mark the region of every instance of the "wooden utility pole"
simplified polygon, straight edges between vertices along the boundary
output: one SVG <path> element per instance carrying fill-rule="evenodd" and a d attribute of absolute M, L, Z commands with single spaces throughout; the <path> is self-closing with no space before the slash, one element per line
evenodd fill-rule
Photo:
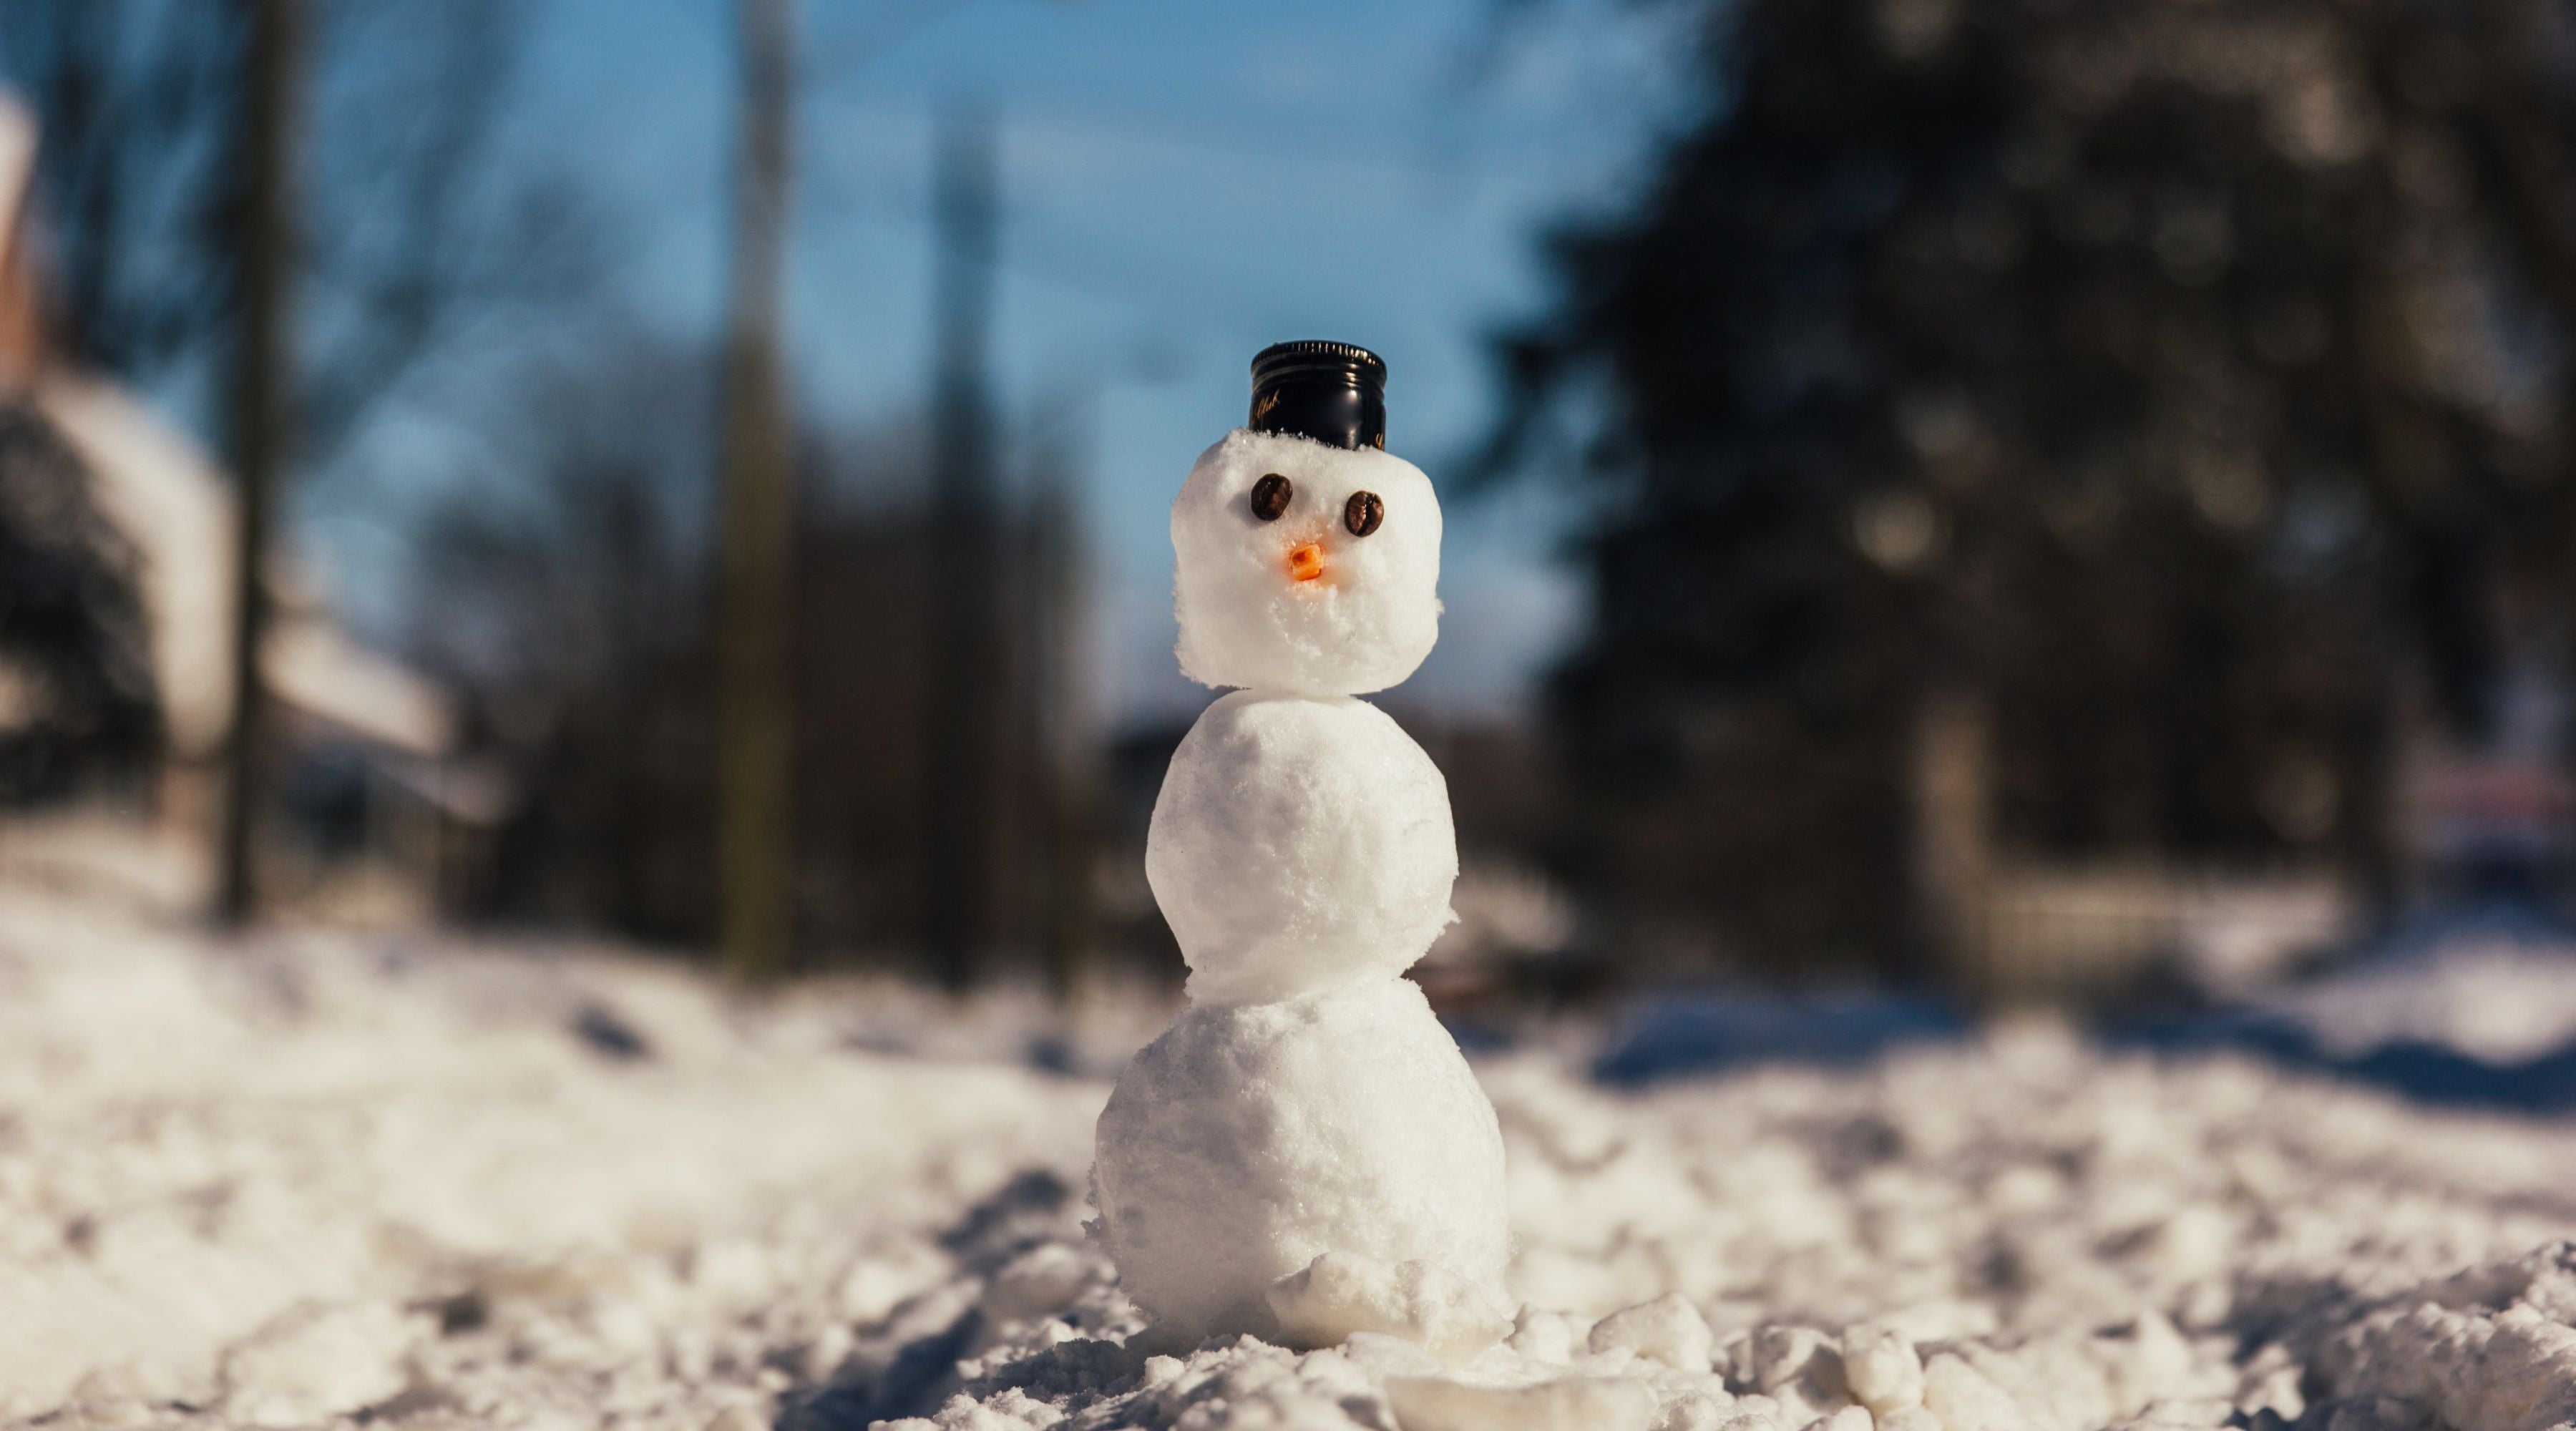
<path fill-rule="evenodd" d="M 722 665 L 718 842 L 721 953 L 727 970 L 746 980 L 772 979 L 785 971 L 791 942 L 793 688 L 791 667 L 793 498 L 791 435 L 781 334 L 789 206 L 789 118 L 793 86 L 793 0 L 736 0 L 741 69 L 740 146 L 736 179 L 722 467 Z"/>
<path fill-rule="evenodd" d="M 232 710 L 225 756 L 224 798 L 219 828 L 218 918 L 229 927 L 248 923 L 257 901 L 254 839 L 269 721 L 259 659 L 270 612 L 264 569 L 286 454 L 290 410 L 289 289 L 297 239 L 293 215 L 292 146 L 303 17 L 301 0 L 246 0 L 250 23 L 242 76 L 240 150 L 242 183 L 236 213 L 239 331 L 234 355 L 231 434 L 238 487 Z"/>
<path fill-rule="evenodd" d="M 956 111 L 943 120 L 938 140 L 936 218 L 940 242 L 937 287 L 937 343 L 926 692 L 923 930 L 936 975 L 953 991 L 970 986 L 991 930 L 999 848 L 993 816 L 1001 742 L 995 693 L 1005 673 L 996 542 L 993 420 L 985 373 L 998 209 L 995 149 L 990 123 L 980 112 Z"/>
<path fill-rule="evenodd" d="M 1041 797 L 1037 813 L 1042 830 L 1044 947 L 1049 985 L 1059 1002 L 1071 1002 L 1082 990 L 1096 937 L 1093 867 L 1098 800 L 1095 739 L 1083 651 L 1086 624 L 1081 556 L 1082 537 L 1075 486 L 1082 459 L 1068 451 L 1057 454 L 1029 509 L 1026 566 L 1029 589 L 1027 638 L 1033 687 L 1031 744 Z M 1086 438 L 1093 395 L 1088 389 L 1073 407 Z"/>

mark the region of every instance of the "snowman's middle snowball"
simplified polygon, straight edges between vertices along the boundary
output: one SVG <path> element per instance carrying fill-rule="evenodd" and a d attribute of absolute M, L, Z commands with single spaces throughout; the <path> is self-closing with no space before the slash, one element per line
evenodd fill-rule
<path fill-rule="evenodd" d="M 1194 1002 L 1234 1003 L 1282 998 L 1356 979 L 1395 976 L 1420 958 L 1453 917 L 1448 902 L 1458 869 L 1446 782 L 1431 759 L 1383 711 L 1351 697 L 1311 699 L 1239 691 L 1215 702 L 1177 749 L 1157 799 L 1148 836 L 1146 866 L 1150 886 L 1192 969 L 1188 991 Z"/>

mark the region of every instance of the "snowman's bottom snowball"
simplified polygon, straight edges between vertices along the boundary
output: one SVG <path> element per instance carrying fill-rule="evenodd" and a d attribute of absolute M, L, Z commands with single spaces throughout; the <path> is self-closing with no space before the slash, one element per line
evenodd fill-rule
<path fill-rule="evenodd" d="M 1342 1344 L 1356 1333 L 1376 1333 L 1408 1340 L 1451 1365 L 1462 1364 L 1507 1337 L 1514 1329 L 1514 1306 L 1490 1285 L 1461 1278 L 1434 1264 L 1421 1261 L 1388 1264 L 1338 1250 L 1321 1255 L 1304 1270 L 1274 1282 L 1265 1295 L 1265 1303 L 1276 1322 L 1280 1341 L 1295 1348 L 1318 1349 Z"/>
<path fill-rule="evenodd" d="M 1279 1334 L 1269 1300 L 1272 1285 L 1334 1252 L 1385 1264 L 1427 1263 L 1479 1296 L 1499 1297 L 1508 1248 L 1502 1143 L 1492 1105 L 1416 985 L 1387 977 L 1273 1003 L 1192 1007 L 1127 1067 L 1099 1120 L 1094 1180 L 1099 1232 L 1131 1297 L 1155 1318 L 1163 1335 L 1191 1341 L 1222 1333 Z"/>

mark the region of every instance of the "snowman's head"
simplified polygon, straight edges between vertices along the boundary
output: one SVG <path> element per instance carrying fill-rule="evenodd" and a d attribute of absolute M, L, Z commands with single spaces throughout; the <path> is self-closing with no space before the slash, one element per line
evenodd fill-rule
<path fill-rule="evenodd" d="M 1185 675 L 1203 684 L 1314 696 L 1364 694 L 1394 685 L 1413 673 L 1436 642 L 1440 604 L 1436 595 L 1442 517 L 1429 479 L 1414 465 L 1374 449 L 1348 450 L 1293 436 L 1237 430 L 1200 455 L 1172 509 L 1179 661 Z"/>

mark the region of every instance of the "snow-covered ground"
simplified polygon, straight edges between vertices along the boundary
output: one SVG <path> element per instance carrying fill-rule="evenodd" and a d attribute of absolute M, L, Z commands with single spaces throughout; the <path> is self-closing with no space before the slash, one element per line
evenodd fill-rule
<path fill-rule="evenodd" d="M 955 1427 L 1672 1428 L 1676 1431 L 2072 1431 L 2120 1423 L 2537 1431 L 2576 1421 L 2576 1125 L 2434 1111 L 2224 1054 L 2108 1053 L 2048 1024 L 1889 1049 L 1848 1068 L 1807 1061 L 1617 1092 L 1587 1077 L 1591 1046 L 1481 1061 L 1508 1138 L 1520 1324 L 1508 1343 L 1459 1366 L 1381 1333 L 1301 1354 L 1250 1342 L 1153 1349 L 1081 1229 L 1092 1124 L 1122 1050 L 1161 1026 L 1169 1007 L 1105 997 L 1071 1022 L 1004 995 L 961 1010 L 889 985 L 822 985 L 755 1002 L 668 964 L 596 950 L 495 950 L 383 936 L 284 934 L 229 945 L 198 932 L 169 903 L 72 874 L 0 868 L 0 1424 L 762 1427 Z M 2501 966 L 2480 970 L 2480 1000 L 2515 1010 Z"/>

